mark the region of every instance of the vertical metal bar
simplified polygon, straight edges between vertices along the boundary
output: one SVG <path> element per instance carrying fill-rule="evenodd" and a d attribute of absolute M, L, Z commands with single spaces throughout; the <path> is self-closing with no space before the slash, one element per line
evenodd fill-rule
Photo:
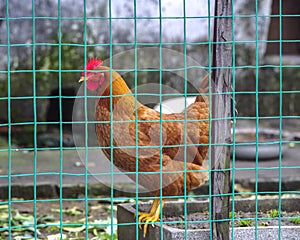
<path fill-rule="evenodd" d="M 232 117 L 233 121 L 232 128 L 232 145 L 231 174 L 231 194 L 230 192 L 231 198 L 231 213 L 232 211 L 231 220 L 231 239 L 234 239 L 234 223 L 235 213 L 234 215 L 235 209 L 235 193 L 234 189 L 235 181 L 235 148 L 236 138 L 235 140 L 236 123 L 235 100 L 236 96 L 235 91 L 235 84 L 236 80 L 235 78 L 236 68 L 235 47 L 235 33 L 234 35 L 235 28 L 234 17 L 235 19 L 234 8 L 234 4 L 235 0 L 232 0 L 232 52 L 232 104 Z"/>
<path fill-rule="evenodd" d="M 280 131 L 279 139 L 279 157 L 278 162 L 279 160 L 278 167 L 278 219 L 278 239 L 281 239 L 281 213 L 282 197 L 281 199 L 282 193 L 282 126 L 282 122 L 283 106 L 282 108 L 283 102 L 283 96 L 282 92 L 283 84 L 283 75 L 282 70 L 283 72 L 282 52 L 283 48 L 282 43 L 283 32 L 282 17 L 282 10 L 283 12 L 282 5 L 283 0 L 279 0 L 279 61 L 279 93 L 279 133 Z"/>
<path fill-rule="evenodd" d="M 63 207 L 63 187 L 62 189 L 63 183 L 63 149 L 62 151 L 63 143 L 63 137 L 62 110 L 62 102 L 61 98 L 62 90 L 61 92 L 62 81 L 61 74 L 62 66 L 61 68 L 62 60 L 61 58 L 62 54 L 62 47 L 61 43 L 62 43 L 61 21 L 61 2 L 62 1 L 58 0 L 57 4 L 58 24 L 57 36 L 58 40 L 57 39 L 58 45 L 58 76 L 58 81 L 59 113 L 59 139 L 60 137 L 59 148 L 60 152 L 59 153 L 59 166 L 60 176 L 59 174 L 60 182 L 59 188 L 60 194 L 59 204 L 60 210 L 60 238 L 63 238 Z"/>
<path fill-rule="evenodd" d="M 84 90 L 84 109 L 85 127 L 85 131 L 84 129 L 85 135 L 85 145 L 84 143 L 85 151 L 85 171 L 84 175 L 85 193 L 85 227 L 86 231 L 85 233 L 85 237 L 87 240 L 89 236 L 88 231 L 89 222 L 88 213 L 89 206 L 88 203 L 88 193 L 89 195 L 88 186 L 88 179 L 89 173 L 88 169 L 89 157 L 89 145 L 88 136 L 89 130 L 88 132 L 89 124 L 88 105 L 88 101 L 89 99 L 87 95 L 87 89 L 85 85 Z M 87 0 L 84 0 L 83 5 L 84 9 L 83 10 L 83 19 L 84 27 L 83 31 L 84 35 L 83 34 L 84 58 L 84 73 L 86 78 L 86 76 L 87 50 Z"/>
<path fill-rule="evenodd" d="M 36 203 L 37 201 L 36 191 L 37 189 L 37 182 L 36 184 L 37 178 L 37 113 L 36 92 L 36 62 L 36 36 L 35 9 L 35 2 L 36 1 L 32 0 L 32 68 L 33 90 L 33 109 L 34 131 L 34 152 L 33 173 L 33 208 L 34 218 L 33 227 L 35 231 L 34 232 L 34 238 L 37 239 L 37 211 L 36 213 L 37 207 Z"/>
<path fill-rule="evenodd" d="M 9 8 L 9 2 L 10 1 L 6 0 L 6 23 L 7 45 L 7 96 L 7 112 L 8 130 L 7 135 L 8 133 L 8 170 L 8 222 L 8 238 L 12 240 L 12 217 L 11 200 L 12 202 L 11 190 L 12 184 L 11 186 L 12 181 L 11 177 L 12 171 L 12 162 L 11 153 L 12 149 L 11 142 L 11 71 L 11 63 L 10 65 L 11 58 L 10 54 L 11 49 L 10 36 L 10 29 Z"/>
<path fill-rule="evenodd" d="M 113 89 L 114 88 L 110 87 L 110 98 L 109 100 L 110 104 L 109 108 L 110 108 L 110 147 L 111 147 L 110 154 L 111 152 L 110 159 L 110 189 L 111 207 L 112 211 L 111 212 L 110 219 L 111 239 L 115 238 L 113 233 L 114 219 L 114 213 L 113 209 L 114 203 L 114 171 L 114 139 L 114 125 L 113 104 Z M 112 78 L 113 60 L 113 41 L 112 12 L 112 0 L 109 0 L 108 5 L 109 3 L 109 58 L 109 64 L 110 68 L 109 72 L 110 78 L 109 80 L 110 84 L 108 85 L 112 86 L 112 83 L 114 79 Z"/>
<path fill-rule="evenodd" d="M 184 219 L 188 219 L 187 214 L 187 193 L 186 189 L 187 175 L 186 168 L 187 170 L 187 161 L 186 156 L 187 148 L 186 143 L 187 145 L 187 120 L 188 122 L 187 115 L 187 111 L 184 111 L 184 122 L 183 126 L 184 138 L 183 140 L 184 144 L 184 197 Z M 183 52 L 184 50 L 184 94 L 183 92 L 184 98 L 184 109 L 186 109 L 187 105 L 187 46 L 186 41 L 187 43 L 186 34 L 186 4 L 185 0 L 183 0 L 183 9 L 184 19 L 183 17 L 184 23 L 184 30 L 183 35 L 184 47 Z M 186 220 L 184 230 L 185 230 L 184 235 L 185 239 L 188 239 L 188 225 Z"/>
<path fill-rule="evenodd" d="M 213 95 L 212 98 L 212 144 L 212 192 L 213 194 L 212 199 L 213 239 L 229 239 L 229 221 L 224 219 L 229 219 L 229 196 L 228 196 L 230 180 L 230 148 L 229 144 L 231 140 L 230 124 L 231 112 L 231 85 L 232 51 L 232 0 L 216 0 L 215 5 L 214 35 L 213 54 L 213 66 L 214 70 L 212 74 L 212 81 L 213 79 L 212 90 Z"/>
<path fill-rule="evenodd" d="M 255 138 L 256 142 L 255 146 L 256 148 L 255 169 L 255 239 L 258 239 L 258 190 L 259 166 L 258 157 L 258 153 L 259 143 L 258 145 L 259 133 L 259 102 L 259 46 L 258 39 L 259 41 L 258 20 L 258 16 L 259 12 L 258 0 L 256 0 L 255 3 L 255 25 L 256 23 L 255 30 L 255 119 L 256 131 Z"/>
<path fill-rule="evenodd" d="M 212 36 L 211 29 L 213 16 L 211 14 L 211 10 L 212 6 L 210 0 L 207 0 L 208 9 L 208 73 L 212 72 Z M 213 238 L 213 233 L 212 228 L 213 230 L 212 222 L 212 194 L 212 179 L 210 176 L 208 182 L 209 186 L 208 192 L 210 197 L 209 206 L 209 211 L 211 214 L 209 214 L 209 229 L 210 227 L 209 239 L 212 240 Z M 210 106 L 209 108 L 209 136 L 212 136 L 212 120 L 211 115 L 212 117 L 212 111 Z M 212 96 L 211 91 L 212 89 L 211 85 L 212 83 L 211 78 L 211 74 L 209 74 L 209 80 L 208 84 L 209 90 L 209 102 L 212 102 Z M 213 148 L 209 147 L 208 152 L 208 159 L 212 159 L 212 149 Z M 209 137 L 209 146 L 212 146 L 212 139 L 213 138 Z M 209 161 L 209 169 L 211 170 L 212 169 L 211 165 L 211 161 Z M 209 171 L 209 173 L 211 176 L 211 171 Z"/>
<path fill-rule="evenodd" d="M 163 12 L 162 11 L 162 0 L 159 0 L 159 51 L 159 86 L 160 84 L 159 93 L 160 111 L 160 115 L 159 122 L 161 131 L 160 132 L 160 170 L 159 168 L 160 176 L 160 195 L 159 193 L 160 201 L 160 229 L 160 239 L 164 239 L 162 224 L 163 220 L 162 207 L 162 203 L 163 195 L 162 191 L 163 187 L 163 181 L 162 183 L 163 177 L 163 167 L 162 162 L 163 150 L 162 146 L 163 146 L 163 134 L 162 128 L 163 130 L 162 108 L 162 104 L 161 106 L 162 100 L 162 96 L 163 92 L 162 90 L 163 66 L 163 32 L 162 23 L 163 25 L 162 16 Z"/>
<path fill-rule="evenodd" d="M 135 151 L 136 157 L 135 161 L 136 167 L 136 186 L 135 184 L 136 190 L 135 198 L 136 208 L 136 222 L 138 222 L 138 209 L 139 189 L 138 191 L 139 183 L 138 185 L 139 179 L 139 166 L 138 161 L 139 155 L 139 151 L 138 144 L 139 146 L 138 135 L 138 117 L 137 104 L 137 100 L 138 92 L 137 94 L 138 76 L 138 70 L 137 72 L 138 64 L 138 59 L 137 38 L 137 2 L 138 1 L 134 0 L 134 44 L 133 42 L 134 48 L 134 93 L 133 93 L 136 100 L 134 104 L 135 116 L 135 144 L 136 148 Z M 140 238 L 139 233 L 139 227 L 137 223 L 136 226 L 136 238 L 137 240 Z"/>

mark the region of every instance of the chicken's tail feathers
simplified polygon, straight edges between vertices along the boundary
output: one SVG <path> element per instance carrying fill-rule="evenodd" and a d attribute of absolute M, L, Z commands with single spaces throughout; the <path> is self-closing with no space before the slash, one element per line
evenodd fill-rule
<path fill-rule="evenodd" d="M 195 102 L 201 102 L 205 101 L 205 95 L 208 93 L 209 85 L 208 83 L 210 74 L 209 72 L 201 81 L 199 89 L 199 95 L 196 97 Z"/>

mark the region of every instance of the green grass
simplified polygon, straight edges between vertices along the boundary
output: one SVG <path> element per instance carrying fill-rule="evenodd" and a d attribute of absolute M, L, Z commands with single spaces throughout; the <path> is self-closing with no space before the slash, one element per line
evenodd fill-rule
<path fill-rule="evenodd" d="M 269 218 L 275 218 L 279 217 L 279 211 L 275 209 L 274 209 L 267 211 L 267 214 Z"/>
<path fill-rule="evenodd" d="M 300 216 L 296 216 L 298 217 L 294 217 L 290 220 L 293 224 L 300 225 Z"/>
<path fill-rule="evenodd" d="M 248 219 L 242 219 L 238 220 L 238 223 L 239 227 L 248 227 L 252 226 L 252 220 Z"/>
<path fill-rule="evenodd" d="M 237 219 L 236 222 L 237 222 L 239 227 L 247 227 L 252 226 L 252 220 L 248 219 Z M 230 211 L 229 214 L 229 218 L 236 217 L 237 213 L 235 212 Z"/>

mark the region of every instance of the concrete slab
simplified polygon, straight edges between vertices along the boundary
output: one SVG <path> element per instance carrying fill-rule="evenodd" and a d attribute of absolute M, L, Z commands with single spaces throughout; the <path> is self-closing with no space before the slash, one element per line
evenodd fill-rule
<path fill-rule="evenodd" d="M 139 228 L 135 220 L 134 215 L 136 212 L 136 205 L 131 203 L 118 205 L 117 213 L 118 225 L 118 237 L 121 239 L 131 239 L 138 235 L 138 239 L 143 240 L 162 239 L 160 235 L 163 235 L 163 239 L 170 240 L 185 239 L 188 233 L 188 239 L 192 239 L 196 240 L 201 239 L 210 239 L 210 229 L 193 229 L 186 231 L 183 229 L 179 229 L 166 224 L 154 224 L 154 227 L 148 227 L 148 231 L 145 239 L 143 236 L 143 230 Z M 257 239 L 262 239 L 271 240 L 278 239 L 279 229 L 279 226 L 270 227 L 257 227 L 257 231 L 254 227 L 234 227 L 234 239 L 238 240 L 251 239 L 255 239 L 255 235 L 257 234 Z M 184 214 L 184 209 L 187 209 L 187 214 L 191 214 L 199 212 L 204 212 L 209 210 L 209 205 L 208 201 L 198 201 L 188 202 L 185 204 L 181 201 L 174 202 L 166 202 L 163 212 L 164 215 L 168 217 L 173 216 L 179 216 Z M 281 210 L 288 212 L 298 211 L 300 207 L 300 198 L 298 197 L 282 198 L 281 205 Z M 255 212 L 255 199 L 240 199 L 235 201 L 235 212 L 241 211 L 248 212 Z M 280 229 L 281 239 L 299 239 L 300 230 L 300 226 L 282 226 Z M 274 209 L 278 209 L 278 198 L 264 198 L 258 200 L 259 211 L 260 210 L 266 211 Z M 138 207 L 140 211 L 147 211 L 150 207 L 150 203 L 139 203 Z M 230 238 L 232 238 L 232 232 Z"/>

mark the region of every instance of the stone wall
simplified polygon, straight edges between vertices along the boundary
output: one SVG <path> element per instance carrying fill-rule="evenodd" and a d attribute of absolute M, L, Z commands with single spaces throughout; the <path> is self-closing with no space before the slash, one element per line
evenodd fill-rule
<path fill-rule="evenodd" d="M 84 14 L 83 1 L 69 0 L 61 1 L 61 7 L 58 11 L 57 0 L 35 1 L 35 29 L 33 29 L 31 0 L 9 0 L 9 17 L 27 17 L 23 20 L 10 20 L 10 44 L 30 44 L 26 46 L 11 46 L 10 50 L 11 63 L 11 70 L 32 70 L 32 53 L 36 52 L 36 69 L 45 72 L 37 72 L 35 76 L 31 73 L 11 73 L 11 96 L 33 96 L 33 78 L 35 77 L 37 96 L 47 96 L 61 83 L 63 88 L 78 88 L 77 79 L 80 73 L 75 71 L 58 73 L 60 63 L 62 70 L 82 70 L 84 56 L 83 47 L 67 44 L 84 44 L 84 22 L 75 18 L 82 18 Z M 208 66 L 208 39 L 212 39 L 213 22 L 208 22 L 207 16 L 213 14 L 214 1 L 208 6 L 206 1 L 191 0 L 186 0 L 186 22 L 182 18 L 175 18 L 184 14 L 182 1 L 162 1 L 161 12 L 157 1 L 142 0 L 137 2 L 135 12 L 133 2 L 125 0 L 112 1 L 111 12 L 112 40 L 114 44 L 123 44 L 123 46 L 113 47 L 114 54 L 133 48 L 135 37 L 138 43 L 159 43 L 160 37 L 164 43 L 179 43 L 184 41 L 183 31 L 185 22 L 186 24 L 187 53 L 201 65 Z M 270 21 L 270 17 L 272 6 L 272 0 L 258 1 L 258 10 L 254 0 L 236 0 L 234 8 L 235 16 L 234 26 L 235 34 L 235 91 L 240 92 L 253 92 L 256 88 L 256 80 L 259 80 L 259 90 L 279 90 L 278 68 L 261 68 L 256 72 L 255 68 L 256 64 L 261 65 L 265 64 L 266 42 L 268 36 Z M 107 1 L 86 1 L 87 27 L 87 42 L 94 45 L 87 47 L 87 57 L 96 56 L 105 58 L 109 57 L 110 22 L 104 18 L 110 15 Z M 33 121 L 33 99 L 27 100 L 13 100 L 11 112 L 13 121 Z M 255 115 L 255 94 L 236 94 L 236 100 L 240 115 L 249 116 Z M 278 105 L 278 95 L 273 97 L 267 96 L 260 96 L 261 102 L 258 103 L 262 114 L 269 115 L 278 113 L 278 107 L 273 109 L 269 107 L 270 101 Z M 48 99 L 38 99 L 37 104 L 38 120 L 45 121 L 49 103 Z M 7 97 L 7 73 L 0 74 L 0 97 Z M 58 44 L 59 23 L 55 17 L 61 16 L 61 22 L 62 62 L 58 62 Z M 0 21 L 0 31 L 5 34 L 0 35 L 0 44 L 7 44 L 7 26 L 6 21 Z M 287 95 L 287 114 L 297 110 L 289 101 L 295 100 L 297 96 Z M 285 78 L 290 77 L 295 80 L 299 74 L 298 69 L 285 69 Z M 6 17 L 5 0 L 0 0 L 0 17 Z M 0 62 L 0 71 L 7 70 L 7 57 L 1 57 Z M 7 107 L 7 102 L 1 99 L 0 106 L 4 113 L 0 118 L 8 118 L 4 111 Z M 161 31 L 159 25 L 159 20 L 152 17 L 159 17 L 160 13 L 164 17 L 172 17 L 172 19 L 163 19 Z M 291 81 L 285 85 L 285 89 L 299 89 L 297 85 Z M 0 52 L 2 56 L 7 56 L 7 47 L 0 47 Z M 183 44 L 171 47 L 178 51 L 183 52 Z M 34 39 L 37 44 L 35 48 L 31 46 L 33 39 L 33 30 L 35 30 Z M 189 44 L 194 42 L 204 43 L 199 45 Z M 137 33 L 134 35 L 134 26 L 136 26 Z M 259 18 L 254 18 L 257 11 Z M 138 17 L 135 23 L 134 14 Z M 171 79 L 170 84 L 175 81 Z M 53 17 L 48 19 L 43 17 Z M 258 39 L 258 43 L 254 42 Z"/>

